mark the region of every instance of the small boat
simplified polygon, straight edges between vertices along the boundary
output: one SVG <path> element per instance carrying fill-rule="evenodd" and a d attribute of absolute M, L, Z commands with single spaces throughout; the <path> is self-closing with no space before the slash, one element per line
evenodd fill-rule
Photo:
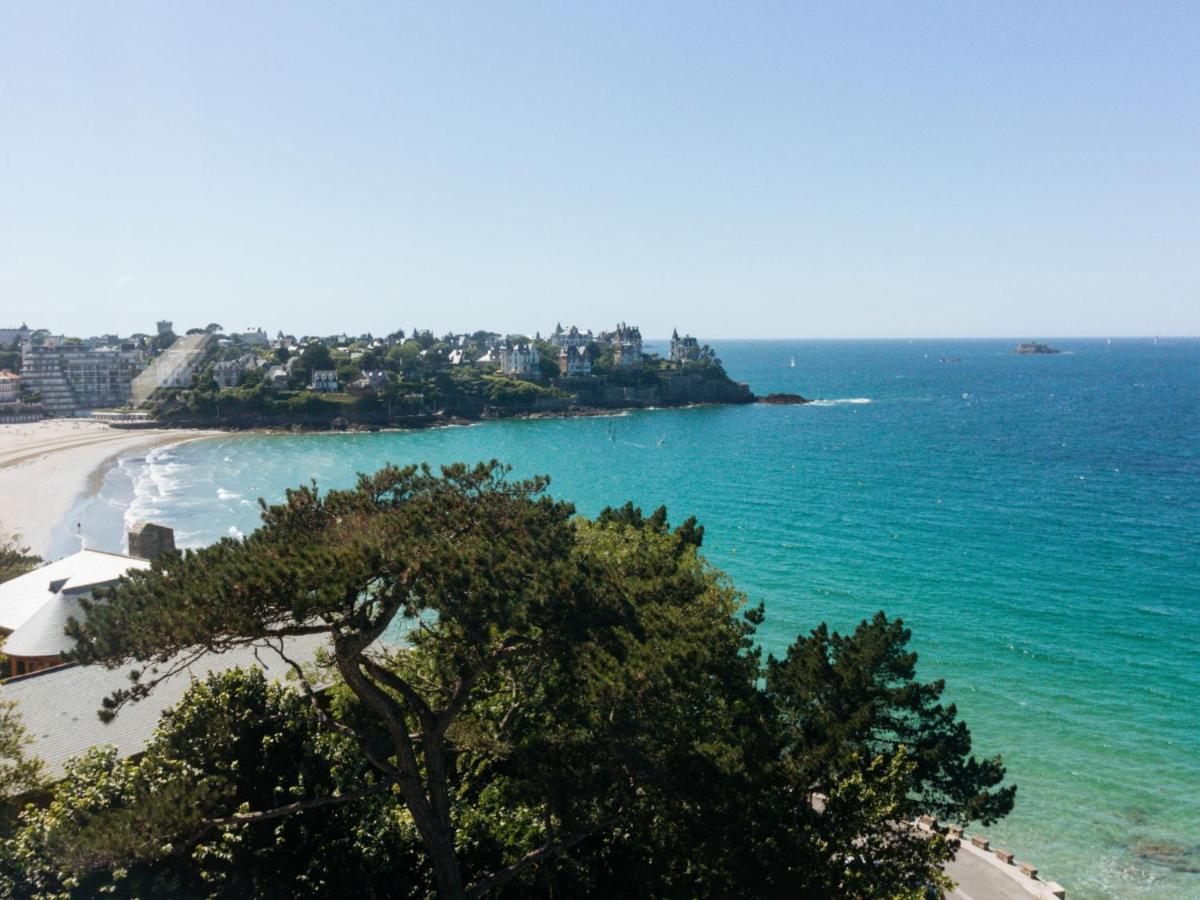
<path fill-rule="evenodd" d="M 790 359 L 789 367 L 794 368 L 796 367 L 796 362 L 794 356 Z"/>

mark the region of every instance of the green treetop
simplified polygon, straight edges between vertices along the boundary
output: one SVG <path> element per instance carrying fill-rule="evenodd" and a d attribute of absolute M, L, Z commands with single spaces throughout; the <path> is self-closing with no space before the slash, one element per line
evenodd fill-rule
<path fill-rule="evenodd" d="M 834 715 L 777 661 L 765 670 L 753 639 L 761 615 L 699 554 L 704 530 L 691 519 L 672 530 L 664 509 L 647 516 L 631 505 L 605 512 L 593 523 L 544 493 L 546 480 L 509 481 L 501 465 L 475 466 L 386 468 L 344 491 L 292 490 L 283 504 L 263 507 L 263 527 L 247 538 L 159 558 L 71 626 L 80 660 L 116 666 L 136 659 L 148 664 L 140 681 L 110 699 L 109 717 L 203 652 L 250 644 L 280 648 L 288 636 L 325 634 L 331 645 L 321 672 L 297 672 L 297 688 L 277 692 L 232 676 L 192 690 L 141 760 L 124 764 L 106 756 L 82 761 L 41 819 L 33 813 L 7 850 L 12 883 L 37 880 L 68 893 L 112 882 L 136 868 L 142 884 L 184 884 L 203 876 L 220 892 L 272 896 L 267 868 L 278 871 L 278 892 L 396 896 L 566 895 L 643 896 L 915 896 L 944 882 L 939 870 L 951 847 L 897 825 L 920 807 L 936 750 L 916 738 L 902 746 L 809 727 Z M 956 766 L 961 744 L 943 743 L 940 771 Z M 807 737 L 809 729 L 841 744 L 835 751 Z M 403 650 L 379 641 L 406 628 Z M 885 693 L 877 703 L 905 708 L 903 699 Z"/>

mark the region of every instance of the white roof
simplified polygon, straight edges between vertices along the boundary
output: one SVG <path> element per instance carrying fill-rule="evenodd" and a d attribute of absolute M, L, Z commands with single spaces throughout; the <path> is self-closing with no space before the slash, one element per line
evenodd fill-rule
<path fill-rule="evenodd" d="M 147 560 L 90 550 L 84 550 L 0 584 L 0 629 L 13 633 L 29 620 L 61 591 L 74 594 L 85 593 L 94 588 L 112 583 L 131 568 L 146 569 L 150 564 Z"/>
<path fill-rule="evenodd" d="M 179 702 L 190 685 L 211 672 L 222 672 L 236 667 L 264 669 L 271 680 L 284 680 L 290 669 L 273 649 L 242 647 L 219 654 L 205 654 L 181 672 L 158 685 L 145 699 L 125 705 L 111 722 L 105 725 L 97 715 L 103 699 L 116 690 L 130 687 L 129 671 L 139 667 L 150 677 L 146 664 L 109 669 L 98 665 L 66 666 L 19 678 L 0 685 L 0 701 L 16 701 L 20 716 L 31 738 L 28 754 L 43 759 L 48 777 L 55 780 L 62 778 L 66 761 L 95 745 L 115 745 L 120 759 L 141 752 L 148 743 L 163 711 Z M 324 634 L 284 639 L 287 656 L 302 666 L 312 663 L 326 640 Z"/>
<path fill-rule="evenodd" d="M 8 637 L 3 640 L 2 651 L 5 655 L 16 657 L 33 657 L 60 656 L 74 647 L 74 641 L 64 632 L 68 621 L 71 617 L 83 622 L 85 615 L 79 601 L 82 594 L 60 592 L 54 596 Z"/>

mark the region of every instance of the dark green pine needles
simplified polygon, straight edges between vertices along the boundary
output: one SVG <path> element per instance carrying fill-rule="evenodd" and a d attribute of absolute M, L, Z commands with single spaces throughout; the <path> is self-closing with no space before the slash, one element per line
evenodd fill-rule
<path fill-rule="evenodd" d="M 323 664 L 279 688 L 252 673 L 232 672 L 193 687 L 140 760 L 123 762 L 100 752 L 80 761 L 46 807 L 29 812 L 0 857 L 10 892 L 85 896 L 103 889 L 129 895 L 163 892 L 273 896 L 795 896 L 919 897 L 946 884 L 940 870 L 952 847 L 900 824 L 918 812 L 989 821 L 1011 809 L 1013 788 L 999 788 L 1002 766 L 970 758 L 970 732 L 940 700 L 942 684 L 917 682 L 906 629 L 880 615 L 845 639 L 821 627 L 764 665 L 753 636 L 763 615 L 699 554 L 704 530 L 692 519 L 673 529 L 663 509 L 646 516 L 629 503 L 589 521 L 545 494 L 546 479 L 514 481 L 496 462 L 474 466 L 386 468 L 341 492 L 302 486 L 262 512 L 263 526 L 249 537 L 162 558 L 130 577 L 72 627 L 79 660 L 113 666 L 138 661 L 142 678 L 109 702 L 112 716 L 194 655 L 249 644 L 278 648 L 315 634 L 329 640 Z"/>

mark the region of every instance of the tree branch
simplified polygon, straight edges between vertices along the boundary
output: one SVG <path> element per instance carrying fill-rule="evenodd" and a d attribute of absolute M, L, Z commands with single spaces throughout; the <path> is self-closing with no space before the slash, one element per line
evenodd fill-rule
<path fill-rule="evenodd" d="M 365 737 L 354 729 L 334 718 L 319 701 L 301 666 L 285 654 L 282 639 L 277 646 L 269 645 L 296 674 L 302 688 L 319 720 L 328 727 L 354 740 L 369 762 L 391 779 L 398 780 L 401 776 L 400 771 L 373 751 Z"/>
<path fill-rule="evenodd" d="M 420 695 L 408 682 L 385 667 L 380 665 L 364 654 L 360 659 L 363 666 L 373 678 L 396 691 L 410 704 L 422 722 L 423 727 L 435 716 L 427 703 Z"/>
<path fill-rule="evenodd" d="M 298 801 L 268 810 L 232 814 L 228 816 L 209 819 L 201 823 L 204 829 L 223 826 L 243 824 L 252 824 L 282 818 L 307 810 L 340 805 L 354 801 L 389 790 L 392 785 L 391 780 L 385 780 L 373 786 L 342 794 L 325 796 Z"/>
<path fill-rule="evenodd" d="M 566 837 L 549 843 L 536 850 L 532 851 L 513 864 L 471 885 L 467 890 L 467 897 L 476 898 L 509 881 L 535 864 L 560 852 L 578 844 L 612 824 L 615 820 L 607 819 L 587 829 L 575 832 Z"/>

